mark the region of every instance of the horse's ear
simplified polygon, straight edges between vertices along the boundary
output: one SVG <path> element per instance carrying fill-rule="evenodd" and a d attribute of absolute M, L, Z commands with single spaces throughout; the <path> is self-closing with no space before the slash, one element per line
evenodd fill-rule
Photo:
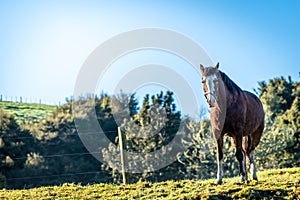
<path fill-rule="evenodd" d="M 205 70 L 205 69 L 203 65 L 201 63 L 200 66 L 200 70 L 203 75 Z"/>
<path fill-rule="evenodd" d="M 219 62 L 218 62 L 215 67 L 217 70 L 219 67 Z"/>

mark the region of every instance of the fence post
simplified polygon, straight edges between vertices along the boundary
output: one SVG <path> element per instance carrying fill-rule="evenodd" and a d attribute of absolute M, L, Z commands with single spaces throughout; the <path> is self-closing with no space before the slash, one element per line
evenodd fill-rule
<path fill-rule="evenodd" d="M 121 162 L 122 170 L 123 184 L 126 184 L 126 171 L 125 167 L 126 163 L 126 155 L 124 151 L 124 147 L 126 147 L 126 138 L 124 133 L 123 135 L 120 127 L 118 127 L 118 132 L 119 142 L 120 150 Z"/>

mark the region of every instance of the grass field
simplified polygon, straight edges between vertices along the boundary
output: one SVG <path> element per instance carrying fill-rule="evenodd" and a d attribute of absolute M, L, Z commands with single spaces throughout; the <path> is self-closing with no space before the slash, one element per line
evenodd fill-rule
<path fill-rule="evenodd" d="M 140 182 L 133 184 L 124 185 L 106 184 L 98 184 L 86 186 L 82 186 L 73 184 L 65 184 L 61 186 L 56 186 L 42 187 L 30 189 L 18 190 L 8 190 L 4 189 L 0 190 L 0 199 L 5 199 L 9 200 L 14 199 L 125 199 L 198 199 L 300 199 L 300 168 L 291 168 L 289 169 L 270 170 L 258 173 L 260 180 L 258 181 L 251 181 L 248 183 L 240 183 L 238 178 L 225 179 L 223 184 L 218 186 L 214 185 L 214 180 L 194 181 L 195 180 L 173 181 L 169 181 L 157 183 L 144 182 Z"/>
<path fill-rule="evenodd" d="M 29 121 L 33 120 L 34 121 L 44 117 L 52 113 L 56 106 L 52 105 L 38 104 L 26 103 L 12 102 L 4 101 L 0 101 L 0 108 L 2 108 L 9 113 L 14 115 L 16 119 L 19 124 L 24 120 Z"/>

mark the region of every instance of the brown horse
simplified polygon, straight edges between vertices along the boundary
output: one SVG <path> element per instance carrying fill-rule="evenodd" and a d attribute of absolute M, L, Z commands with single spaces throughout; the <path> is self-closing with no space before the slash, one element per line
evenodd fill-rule
<path fill-rule="evenodd" d="M 250 180 L 257 180 L 255 163 L 254 158 L 254 151 L 260 141 L 264 127 L 264 113 L 262 105 L 259 99 L 253 94 L 247 91 L 244 91 L 238 86 L 224 73 L 219 70 L 219 63 L 214 67 L 209 67 L 205 68 L 200 64 L 200 70 L 202 74 L 202 81 L 206 99 L 210 109 L 210 118 L 212 126 L 212 132 L 217 144 L 217 158 L 218 170 L 216 184 L 221 184 L 223 172 L 222 173 L 223 145 L 223 137 L 227 135 L 233 138 L 233 142 L 236 149 L 236 157 L 239 163 L 240 173 L 242 182 L 247 182 L 248 180 L 246 166 L 246 156 L 250 163 Z"/>

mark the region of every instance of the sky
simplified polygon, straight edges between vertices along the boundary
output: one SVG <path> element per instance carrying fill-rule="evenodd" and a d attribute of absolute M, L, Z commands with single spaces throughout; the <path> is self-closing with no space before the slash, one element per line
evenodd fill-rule
<path fill-rule="evenodd" d="M 224 72 L 242 88 L 251 91 L 258 86 L 257 82 L 277 77 L 290 75 L 294 81 L 299 81 L 300 63 L 299 55 L 300 51 L 300 1 L 286 1 L 272 0 L 260 1 L 256 0 L 248 1 L 177 1 L 74 1 L 13 1 L 0 1 L 0 95 L 9 100 L 21 96 L 29 101 L 40 101 L 53 104 L 65 101 L 65 97 L 72 97 L 76 80 L 83 64 L 91 53 L 102 43 L 119 34 L 132 30 L 152 27 L 170 30 L 180 33 L 190 38 L 202 47 L 207 53 L 214 63 L 220 62 L 220 69 Z M 186 63 L 174 56 L 161 52 L 153 52 L 147 51 L 142 54 L 130 55 L 120 59 L 119 65 L 123 65 L 121 76 L 133 69 L 136 64 L 161 63 L 172 66 L 178 74 L 182 74 L 187 79 L 191 76 L 189 83 L 198 98 L 202 97 L 201 80 L 192 77 L 193 71 L 188 68 Z M 112 75 L 119 73 L 120 68 L 115 67 L 106 78 L 105 86 L 98 85 L 97 90 L 110 90 L 118 79 L 118 77 L 110 82 Z M 141 94 L 148 92 L 158 92 L 162 87 L 139 86 L 136 91 Z"/>

